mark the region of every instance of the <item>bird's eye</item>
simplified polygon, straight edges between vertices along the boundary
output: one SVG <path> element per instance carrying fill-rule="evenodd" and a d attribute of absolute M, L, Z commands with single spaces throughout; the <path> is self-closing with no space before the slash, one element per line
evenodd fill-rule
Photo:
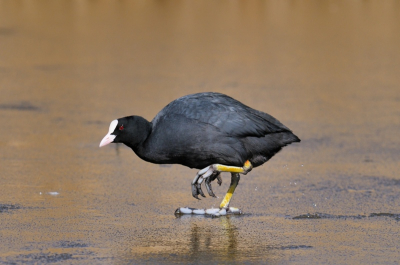
<path fill-rule="evenodd" d="M 119 128 L 119 129 L 121 132 L 124 128 L 122 124 Z"/>

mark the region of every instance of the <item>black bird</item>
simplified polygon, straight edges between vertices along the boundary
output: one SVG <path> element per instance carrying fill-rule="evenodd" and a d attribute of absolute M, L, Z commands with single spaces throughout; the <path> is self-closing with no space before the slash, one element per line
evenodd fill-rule
<path fill-rule="evenodd" d="M 151 122 L 139 116 L 130 116 L 111 121 L 108 133 L 100 143 L 100 148 L 110 143 L 123 143 L 132 149 L 143 160 L 157 164 L 179 164 L 193 168 L 200 169 L 192 182 L 192 195 L 199 200 L 198 195 L 205 197 L 200 185 L 204 181 L 209 195 L 215 197 L 210 182 L 216 179 L 220 185 L 222 181 L 219 175 L 222 172 L 232 172 L 231 185 L 218 210 L 204 210 L 188 208 L 179 208 L 176 213 L 212 213 L 217 215 L 240 211 L 236 208 L 229 207 L 230 200 L 240 178 L 239 173 L 244 174 L 266 162 L 286 145 L 295 142 L 300 142 L 299 138 L 289 129 L 269 114 L 253 109 L 224 94 L 208 92 L 189 95 L 180 98 L 173 101 L 160 111 Z"/>

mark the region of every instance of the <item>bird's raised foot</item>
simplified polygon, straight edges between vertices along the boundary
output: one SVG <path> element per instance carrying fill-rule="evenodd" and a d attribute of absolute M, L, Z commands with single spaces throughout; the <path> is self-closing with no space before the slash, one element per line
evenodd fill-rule
<path fill-rule="evenodd" d="M 208 194 L 213 197 L 216 197 L 212 189 L 211 182 L 217 179 L 217 182 L 220 186 L 222 183 L 222 179 L 220 176 L 220 172 L 216 170 L 215 170 L 213 166 L 209 166 L 199 171 L 194 179 L 191 184 L 192 186 L 192 194 L 194 198 L 199 199 L 198 195 L 205 197 L 201 187 L 202 182 L 204 181 Z"/>
<path fill-rule="evenodd" d="M 235 207 L 229 207 L 220 209 L 220 208 L 203 209 L 199 209 L 187 207 L 180 207 L 175 211 L 175 215 L 177 215 L 177 216 L 190 214 L 197 215 L 205 215 L 213 217 L 216 217 L 228 215 L 239 215 L 243 214 L 241 210 Z"/>
<path fill-rule="evenodd" d="M 192 186 L 192 195 L 197 199 L 199 199 L 198 195 L 205 196 L 201 188 L 201 184 L 205 179 L 205 185 L 210 196 L 216 197 L 212 190 L 211 181 L 217 179 L 218 184 L 221 185 L 222 181 L 221 177 L 219 176 L 221 172 L 231 172 L 231 174 L 235 174 L 234 180 L 235 186 L 233 189 L 237 186 L 238 182 L 239 174 L 246 174 L 252 170 L 253 166 L 249 160 L 247 160 L 242 167 L 222 165 L 220 164 L 214 164 L 207 167 L 199 171 L 194 179 L 191 184 Z"/>

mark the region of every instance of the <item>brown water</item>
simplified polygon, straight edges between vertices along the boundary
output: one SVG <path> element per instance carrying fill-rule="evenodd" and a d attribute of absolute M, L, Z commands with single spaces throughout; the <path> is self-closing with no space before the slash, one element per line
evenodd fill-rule
<path fill-rule="evenodd" d="M 10 1 L 0 0 L 0 264 L 39 263 L 96 264 L 167 263 L 229 264 L 238 263 L 357 264 L 398 263 L 400 243 L 400 179 L 399 172 L 400 150 L 400 5 L 398 1 L 89 1 Z M 290 128 L 302 139 L 301 143 L 287 147 L 266 164 L 243 177 L 231 204 L 242 209 L 246 215 L 217 218 L 187 216 L 176 218 L 173 213 L 178 206 L 217 207 L 228 186 L 230 178 L 226 173 L 222 187 L 213 186 L 219 199 L 208 198 L 197 202 L 191 195 L 190 183 L 197 171 L 177 165 L 161 166 L 144 162 L 126 147 L 113 145 L 99 149 L 98 145 L 113 119 L 132 114 L 141 115 L 150 120 L 170 101 L 184 95 L 203 91 L 215 91 L 225 93 L 257 109 L 270 113 Z"/>

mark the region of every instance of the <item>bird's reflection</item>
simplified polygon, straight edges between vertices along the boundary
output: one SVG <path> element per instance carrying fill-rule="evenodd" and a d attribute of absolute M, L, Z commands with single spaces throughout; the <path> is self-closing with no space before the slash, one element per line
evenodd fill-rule
<path fill-rule="evenodd" d="M 238 241 L 238 230 L 236 226 L 231 222 L 231 218 L 236 218 L 232 216 L 225 216 L 223 217 L 219 217 L 217 228 L 221 233 L 215 232 L 215 226 L 212 227 L 208 226 L 201 226 L 196 222 L 191 223 L 189 246 L 189 251 L 191 259 L 195 260 L 201 256 L 203 258 L 206 256 L 215 258 L 217 256 L 225 260 L 230 260 L 234 259 L 237 253 Z"/>
<path fill-rule="evenodd" d="M 160 237 L 154 237 L 158 232 L 153 231 L 148 234 L 149 230 L 145 230 L 143 234 L 136 234 L 130 245 L 140 237 L 143 241 L 138 241 L 139 244 L 129 249 L 121 258 L 132 263 L 139 263 L 142 261 L 150 261 L 153 263 L 175 263 L 184 262 L 186 264 L 206 264 L 210 263 L 217 264 L 237 264 L 250 259 L 255 260 L 262 256 L 263 261 L 276 259 L 278 257 L 270 254 L 271 249 L 283 249 L 281 248 L 272 248 L 264 241 L 247 234 L 245 238 L 242 229 L 240 225 L 242 216 L 222 216 L 215 219 L 208 218 L 203 215 L 183 215 L 177 216 L 176 231 L 166 230 L 164 231 L 170 231 Z M 182 231 L 182 227 L 187 228 Z"/>

